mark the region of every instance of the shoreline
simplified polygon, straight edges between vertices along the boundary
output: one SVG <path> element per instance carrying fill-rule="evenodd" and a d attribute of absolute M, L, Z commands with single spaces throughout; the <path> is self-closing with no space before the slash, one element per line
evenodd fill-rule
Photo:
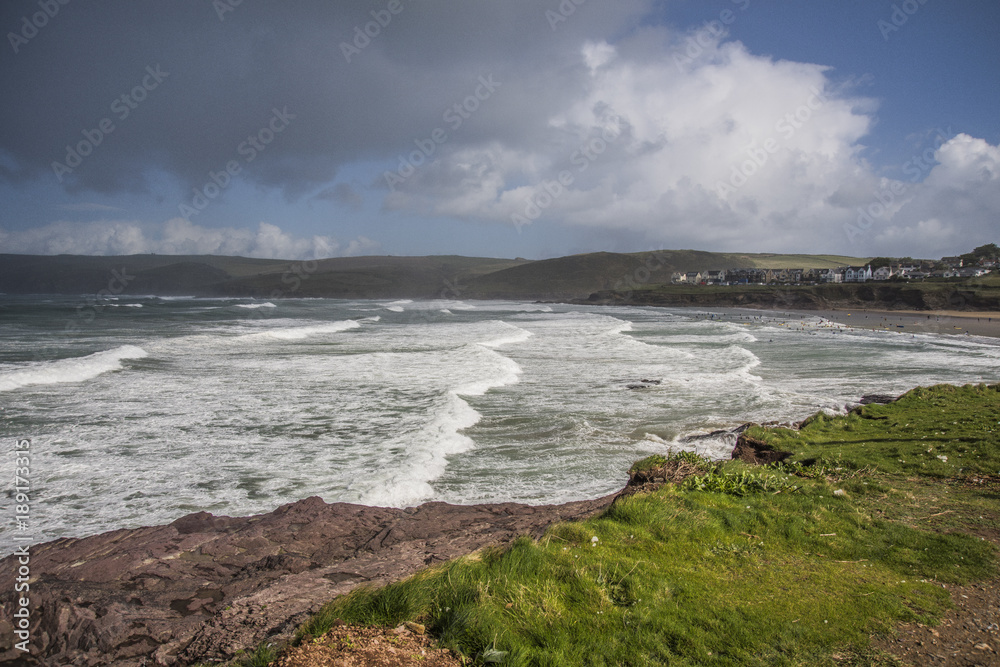
<path fill-rule="evenodd" d="M 888 310 L 876 309 L 845 309 L 829 308 L 814 310 L 795 309 L 730 307 L 722 308 L 670 307 L 671 308 L 697 310 L 701 312 L 748 313 L 792 320 L 807 317 L 819 317 L 852 329 L 910 334 L 928 334 L 1000 338 L 1000 312 Z"/>
<path fill-rule="evenodd" d="M 1000 313 L 992 312 L 934 311 L 921 311 L 909 310 L 891 311 L 875 309 L 825 309 L 817 311 L 792 311 L 798 314 L 810 314 L 859 329 L 887 331 L 896 331 L 900 333 L 929 333 L 945 335 L 964 335 L 1000 338 Z"/>

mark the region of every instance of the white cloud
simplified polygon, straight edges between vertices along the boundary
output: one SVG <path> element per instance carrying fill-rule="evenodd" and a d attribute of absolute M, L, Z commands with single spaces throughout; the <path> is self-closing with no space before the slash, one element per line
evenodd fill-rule
<path fill-rule="evenodd" d="M 609 62 L 615 57 L 617 53 L 615 48 L 604 41 L 596 43 L 592 42 L 585 43 L 582 51 L 583 59 L 587 66 L 592 72 L 603 66 Z"/>
<path fill-rule="evenodd" d="M 261 222 L 255 230 L 248 228 L 204 228 L 181 218 L 174 218 L 158 226 L 131 221 L 102 221 L 83 223 L 58 221 L 38 228 L 12 231 L 0 229 L 0 253 L 46 254 L 119 255 L 153 253 L 170 255 L 189 254 L 235 255 L 260 258 L 291 259 L 314 259 L 361 254 L 377 249 L 378 243 L 360 236 L 344 245 L 329 236 L 294 237 L 273 224 Z"/>
<path fill-rule="evenodd" d="M 940 145 L 935 154 L 936 164 L 921 183 L 895 182 L 897 190 L 904 190 L 899 198 L 902 203 L 892 213 L 874 220 L 871 230 L 875 248 L 887 253 L 889 248 L 918 244 L 917 248 L 926 248 L 925 254 L 935 255 L 931 250 L 940 250 L 939 255 L 963 252 L 987 242 L 996 242 L 1000 218 L 1000 146 L 993 146 L 985 141 L 962 133 Z"/>
<path fill-rule="evenodd" d="M 773 60 L 750 53 L 740 42 L 713 40 L 694 60 L 674 60 L 675 35 L 653 28 L 623 43 L 584 42 L 579 52 L 582 85 L 564 92 L 544 127 L 523 127 L 518 140 L 447 146 L 385 201 L 387 209 L 504 223 L 556 224 L 612 234 L 624 230 L 662 247 L 699 247 L 722 250 L 833 251 L 864 255 L 879 252 L 933 256 L 966 250 L 986 240 L 1000 210 L 1000 148 L 961 134 L 939 148 L 937 164 L 922 183 L 903 184 L 880 178 L 862 156 L 864 139 L 875 120 L 876 101 L 859 96 L 849 84 L 836 84 L 826 66 Z M 875 224 L 853 235 L 845 228 L 858 220 L 858 207 L 868 207 L 892 184 L 903 186 Z M 555 184 L 561 172 L 571 179 L 569 185 Z M 547 141 L 528 141 L 529 136 L 544 136 Z"/>

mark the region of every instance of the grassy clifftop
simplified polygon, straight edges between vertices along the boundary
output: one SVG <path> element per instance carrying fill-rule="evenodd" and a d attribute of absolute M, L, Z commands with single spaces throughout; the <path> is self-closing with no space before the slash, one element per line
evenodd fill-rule
<path fill-rule="evenodd" d="M 1000 515 L 1000 385 L 916 389 L 890 405 L 864 407 L 840 417 L 816 415 L 798 430 L 753 428 L 745 436 L 791 454 L 782 462 L 751 468 L 737 461 L 714 464 L 685 455 L 672 458 L 699 470 L 680 483 L 622 498 L 600 516 L 584 522 L 556 525 L 540 540 L 522 539 L 506 550 L 487 551 L 428 570 L 408 580 L 380 589 L 360 589 L 330 604 L 299 631 L 305 645 L 323 645 L 326 629 L 341 623 L 395 625 L 408 621 L 422 623 L 440 643 L 477 664 L 542 665 L 797 665 L 898 664 L 871 644 L 871 635 L 889 633 L 898 622 L 935 623 L 952 604 L 943 584 L 957 584 L 997 577 L 995 516 Z M 637 468 L 663 465 L 666 457 Z"/>

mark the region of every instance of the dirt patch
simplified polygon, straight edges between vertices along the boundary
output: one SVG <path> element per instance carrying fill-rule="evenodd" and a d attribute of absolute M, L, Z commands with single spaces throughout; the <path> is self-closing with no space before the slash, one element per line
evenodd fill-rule
<path fill-rule="evenodd" d="M 1000 492 L 1000 475 L 978 474 L 974 475 L 970 475 L 962 479 L 962 483 L 968 487 L 996 492 Z"/>
<path fill-rule="evenodd" d="M 705 474 L 698 466 L 682 459 L 667 460 L 663 465 L 653 468 L 629 472 L 630 478 L 625 488 L 620 493 L 618 497 L 628 496 L 641 492 L 651 492 L 668 483 L 676 484 L 682 482 L 687 476 Z"/>
<path fill-rule="evenodd" d="M 949 591 L 956 608 L 947 613 L 938 626 L 932 627 L 919 624 L 905 624 L 898 627 L 894 637 L 874 639 L 873 643 L 876 647 L 901 659 L 907 664 L 918 666 L 931 665 L 943 667 L 1000 667 L 1000 580 L 994 580 L 966 586 L 944 585 Z"/>
<path fill-rule="evenodd" d="M 734 448 L 731 458 L 753 465 L 764 465 L 782 461 L 791 456 L 791 452 L 787 452 L 776 450 L 769 444 L 755 438 L 748 436 L 744 433 L 740 435 Z"/>
<path fill-rule="evenodd" d="M 346 626 L 335 627 L 322 636 L 314 639 L 307 639 L 299 646 L 287 650 L 273 665 L 277 667 L 459 667 L 463 664 L 451 651 L 434 647 L 434 641 L 422 632 L 415 632 L 404 626 L 398 628 Z"/>

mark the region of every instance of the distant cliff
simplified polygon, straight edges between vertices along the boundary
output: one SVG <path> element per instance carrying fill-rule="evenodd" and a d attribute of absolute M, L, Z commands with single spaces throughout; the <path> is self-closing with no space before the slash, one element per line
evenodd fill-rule
<path fill-rule="evenodd" d="M 967 281 L 858 283 L 842 284 L 786 286 L 781 285 L 709 286 L 655 285 L 627 291 L 598 291 L 574 303 L 680 307 L 719 307 L 806 310 L 867 308 L 878 310 L 931 310 L 1000 311 L 1000 280 L 994 277 Z"/>

